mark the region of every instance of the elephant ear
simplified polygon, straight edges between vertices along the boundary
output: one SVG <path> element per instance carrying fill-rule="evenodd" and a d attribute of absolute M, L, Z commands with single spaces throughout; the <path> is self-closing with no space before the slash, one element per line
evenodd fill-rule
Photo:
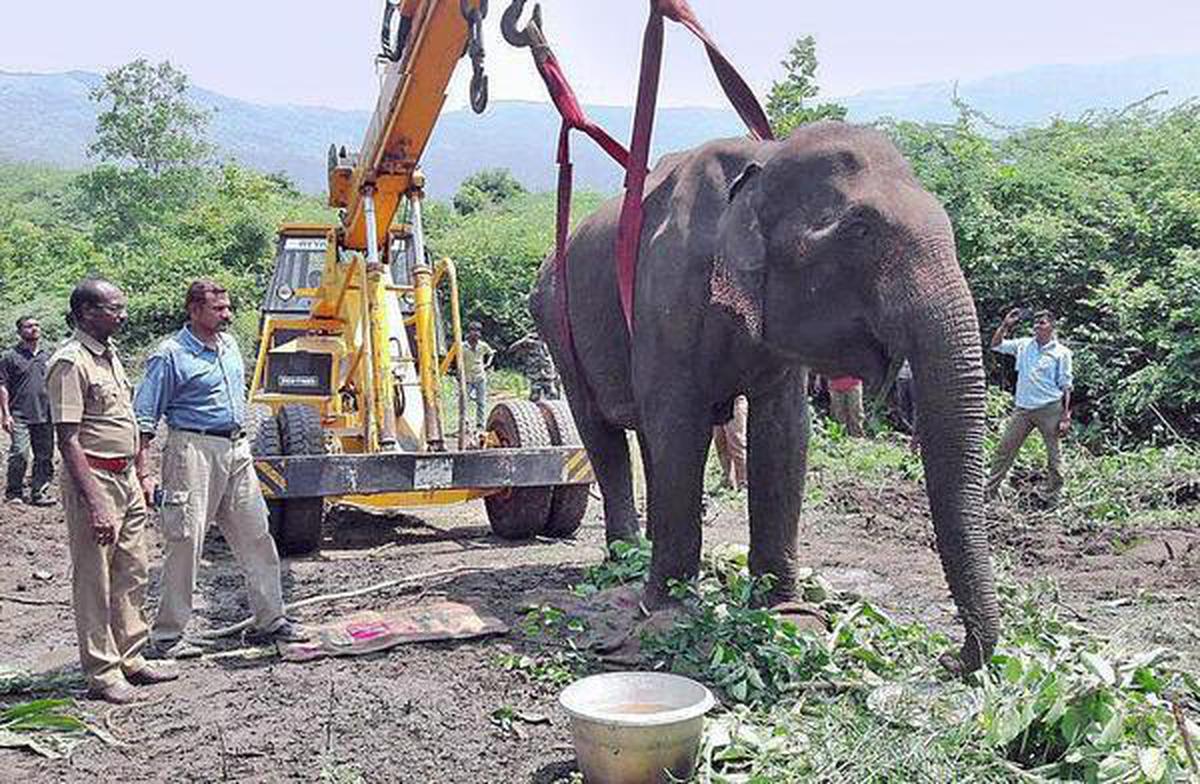
<path fill-rule="evenodd" d="M 713 261 L 710 283 L 710 301 L 713 306 L 724 309 L 740 322 L 753 339 L 762 338 L 763 287 L 766 269 L 766 242 L 758 219 L 759 187 L 762 165 L 752 161 L 730 185 L 728 197 L 729 205 L 719 219 L 717 229 L 717 249 Z"/>

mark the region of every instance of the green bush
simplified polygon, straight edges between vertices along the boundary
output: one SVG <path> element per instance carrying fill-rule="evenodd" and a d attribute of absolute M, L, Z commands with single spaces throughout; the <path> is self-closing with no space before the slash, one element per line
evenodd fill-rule
<path fill-rule="evenodd" d="M 1117 113 L 1095 114 L 996 136 L 965 106 L 959 123 L 949 126 L 890 123 L 885 125 L 924 182 L 944 203 L 955 226 L 959 255 L 979 308 L 985 342 L 1007 309 L 1019 305 L 1049 307 L 1060 316 L 1060 332 L 1075 354 L 1076 396 L 1088 443 L 1116 445 L 1136 441 L 1200 437 L 1200 388 L 1194 381 L 1200 369 L 1200 212 L 1200 104 L 1189 103 L 1163 112 L 1141 107 Z M 1011 361 L 989 355 L 993 381 L 1007 376 Z"/>
<path fill-rule="evenodd" d="M 436 231 L 430 230 L 429 244 L 438 256 L 448 256 L 455 261 L 459 272 L 462 307 L 466 320 L 478 320 L 483 324 L 485 339 L 499 350 L 528 333 L 534 327 L 526 305 L 539 267 L 554 248 L 556 203 L 554 194 L 519 194 L 511 197 L 501 205 L 475 212 L 458 220 L 443 220 Z M 602 196 L 584 192 L 574 197 L 572 214 L 575 219 L 585 216 L 600 204 Z"/>
<path fill-rule="evenodd" d="M 133 172 L 103 168 L 75 175 L 30 166 L 0 166 L 0 327 L 27 312 L 42 318 L 49 338 L 56 341 L 67 333 L 64 317 L 71 288 L 87 275 L 103 275 L 122 287 L 128 296 L 130 319 L 118 341 L 135 361 L 159 338 L 179 328 L 183 321 L 183 296 L 188 282 L 199 276 L 212 276 L 228 286 L 240 311 L 235 330 L 247 353 L 253 348 L 262 278 L 270 271 L 274 253 L 274 236 L 279 224 L 286 221 L 331 221 L 332 216 L 315 198 L 301 196 L 281 181 L 230 165 L 218 170 L 196 170 L 187 175 L 194 188 L 185 199 L 150 200 L 133 211 L 113 211 L 113 203 L 127 204 L 139 193 L 156 193 Z M 98 181 L 129 190 L 119 194 L 93 190 Z"/>

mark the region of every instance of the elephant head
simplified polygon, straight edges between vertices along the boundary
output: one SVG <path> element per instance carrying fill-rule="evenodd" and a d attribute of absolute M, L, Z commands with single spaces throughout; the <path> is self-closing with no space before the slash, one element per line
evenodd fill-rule
<path fill-rule="evenodd" d="M 719 221 L 711 291 L 713 304 L 729 311 L 749 336 L 785 361 L 806 365 L 826 375 L 856 375 L 875 382 L 883 377 L 892 357 L 909 357 L 913 369 L 926 483 L 942 566 L 967 632 L 958 667 L 974 671 L 989 657 L 998 637 L 999 615 L 982 515 L 984 475 L 984 377 L 980 337 L 974 303 L 957 260 L 951 223 L 937 200 L 920 186 L 906 161 L 882 132 L 838 123 L 820 123 L 799 128 L 787 140 L 763 145 L 761 158 L 747 167 L 729 188 L 729 204 Z"/>

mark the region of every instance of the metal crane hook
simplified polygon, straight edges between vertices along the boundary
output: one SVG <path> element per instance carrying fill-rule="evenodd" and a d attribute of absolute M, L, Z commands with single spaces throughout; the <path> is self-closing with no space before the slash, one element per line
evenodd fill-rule
<path fill-rule="evenodd" d="M 483 19 L 488 13 L 488 0 L 479 0 L 478 8 L 473 8 L 467 0 L 460 0 L 460 11 L 468 27 L 468 35 L 467 52 L 470 56 L 473 68 L 473 74 L 470 85 L 470 102 L 473 110 L 477 113 L 482 113 L 486 108 L 488 100 L 488 80 L 484 68 L 484 48 L 482 26 Z"/>
<path fill-rule="evenodd" d="M 536 49 L 547 46 L 546 40 L 542 31 L 542 19 L 540 3 L 536 3 L 530 21 L 524 28 L 518 29 L 517 24 L 525 6 L 526 0 L 513 0 L 502 16 L 501 23 L 501 33 L 509 44 L 517 48 L 528 47 Z"/>

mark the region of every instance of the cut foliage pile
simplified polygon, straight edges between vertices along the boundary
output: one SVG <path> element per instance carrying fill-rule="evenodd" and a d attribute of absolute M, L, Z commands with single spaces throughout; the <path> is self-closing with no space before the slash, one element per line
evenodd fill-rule
<path fill-rule="evenodd" d="M 859 597 L 835 594 L 815 573 L 803 573 L 803 594 L 831 619 L 826 633 L 806 630 L 760 605 L 770 581 L 750 578 L 744 549 L 724 548 L 708 553 L 697 581 L 672 585 L 687 611 L 672 628 L 642 635 L 643 667 L 674 671 L 703 681 L 717 692 L 723 706 L 708 724 L 696 781 L 738 783 L 807 780 L 888 781 L 913 780 L 977 781 L 1052 780 L 1182 782 L 1199 771 L 1192 748 L 1200 737 L 1200 682 L 1176 667 L 1177 657 L 1165 648 L 1138 650 L 1059 617 L 1054 584 L 1019 585 L 1002 580 L 1003 638 L 986 669 L 964 680 L 951 677 L 938 660 L 954 652 L 949 638 L 918 623 L 900 623 Z M 527 655 L 509 667 L 554 687 L 601 666 L 578 642 L 585 630 L 579 620 L 543 606 L 529 615 L 525 633 L 544 644 L 544 653 Z M 644 577 L 650 547 L 616 545 L 611 560 L 590 570 L 575 592 L 586 596 Z"/>

